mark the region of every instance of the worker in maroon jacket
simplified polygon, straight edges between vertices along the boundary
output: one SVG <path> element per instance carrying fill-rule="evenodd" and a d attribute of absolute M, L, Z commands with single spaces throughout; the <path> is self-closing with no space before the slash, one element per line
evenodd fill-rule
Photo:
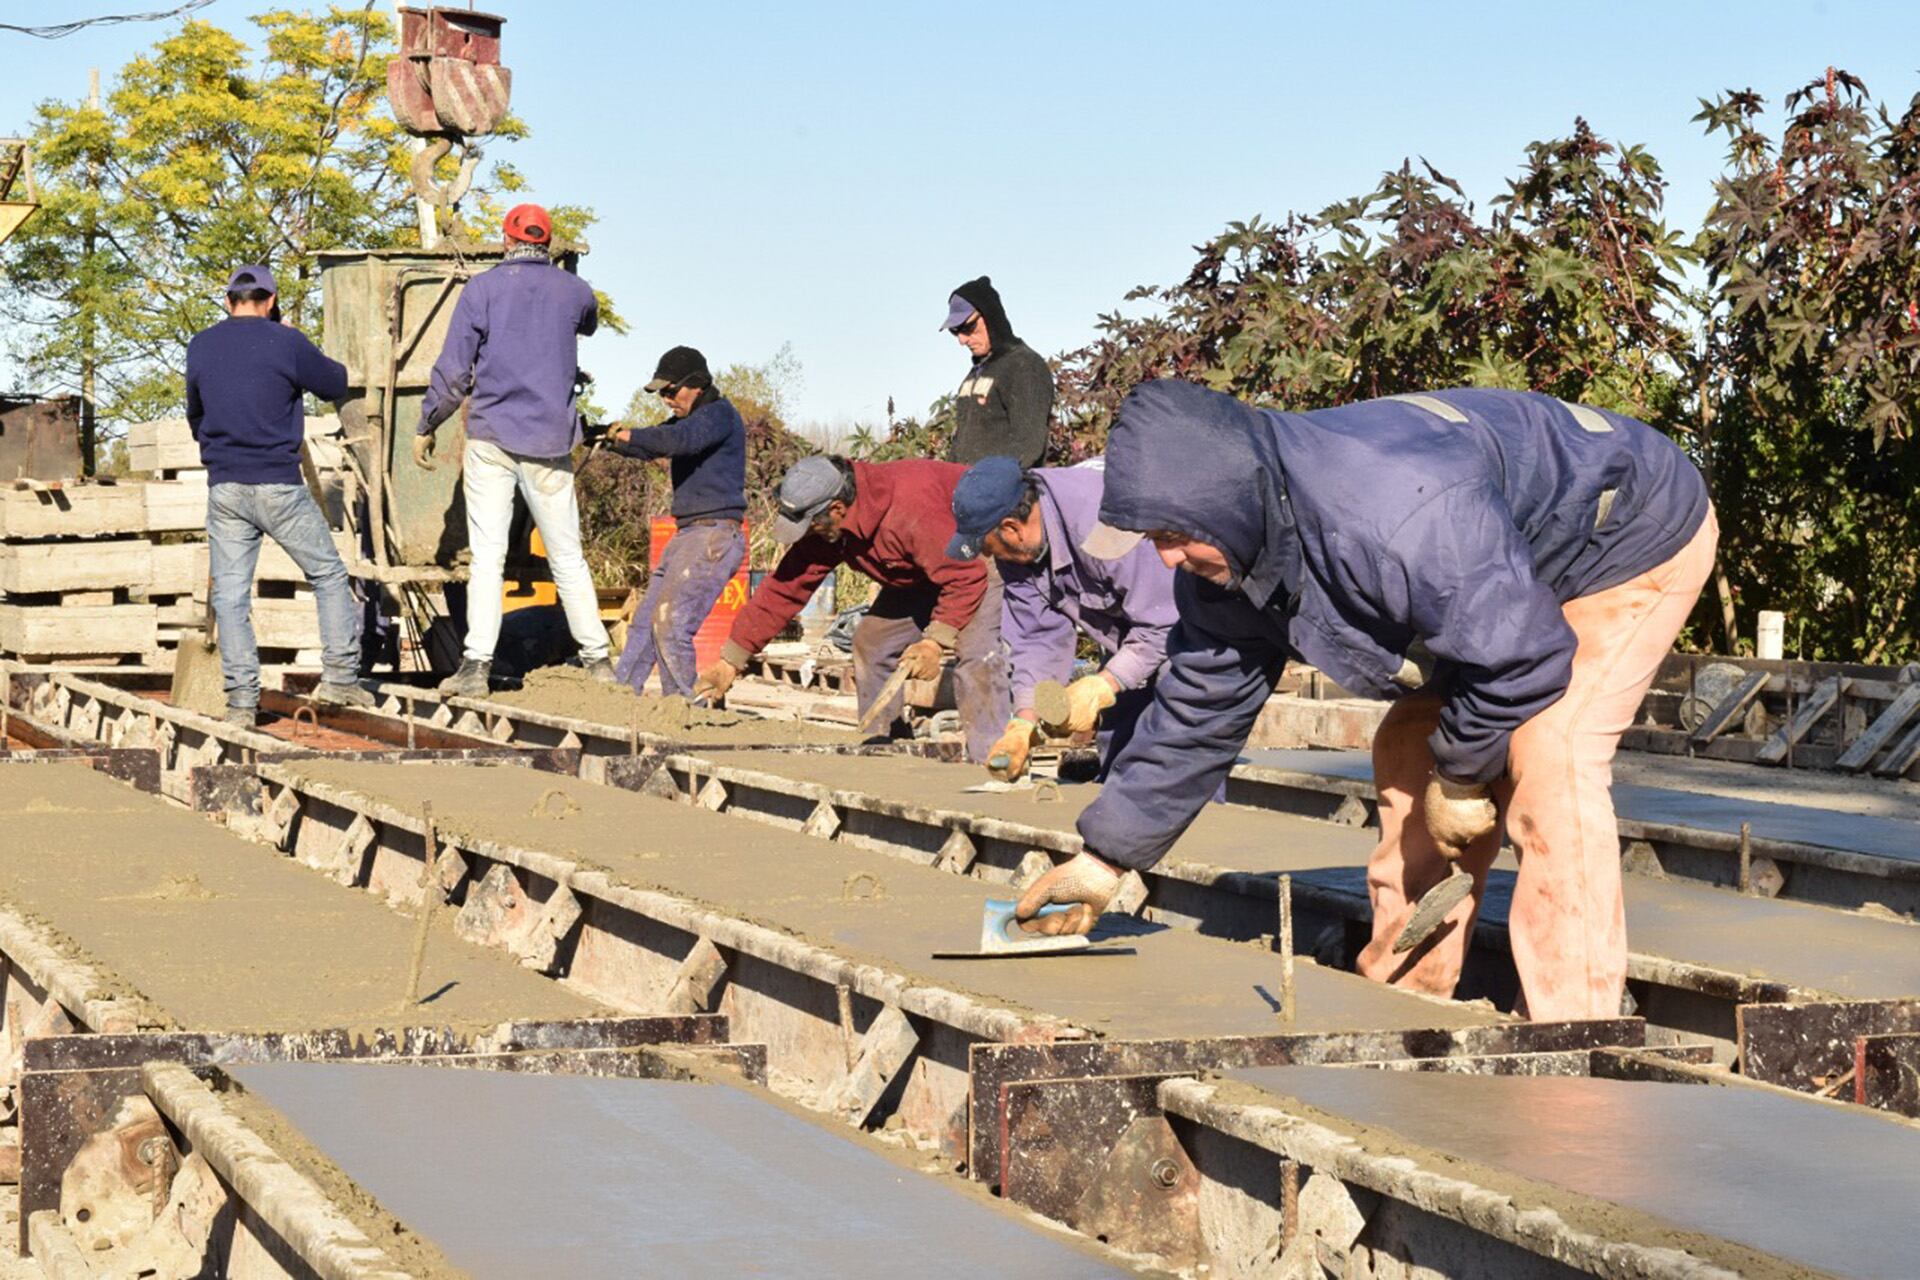
<path fill-rule="evenodd" d="M 1010 715 L 1010 691 L 1000 640 L 1001 586 L 979 561 L 956 561 L 946 554 L 956 531 L 951 502 L 964 466 L 919 458 L 872 464 L 817 455 L 798 462 L 782 480 L 773 537 L 789 549 L 737 618 L 719 661 L 700 675 L 693 694 L 720 699 L 748 661 L 795 617 L 835 567 L 846 563 L 874 580 L 881 588 L 854 634 L 854 671 L 859 709 L 863 720 L 889 677 L 902 666 L 915 679 L 937 679 L 947 653 L 955 657 L 954 688 L 971 761 L 982 764 Z M 900 694 L 883 714 L 889 724 L 900 715 Z"/>

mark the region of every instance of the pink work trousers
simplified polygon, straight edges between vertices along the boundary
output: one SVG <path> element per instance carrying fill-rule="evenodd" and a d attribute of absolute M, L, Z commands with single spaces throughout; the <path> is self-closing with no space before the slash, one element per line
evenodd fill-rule
<path fill-rule="evenodd" d="M 1649 573 L 1562 606 L 1578 642 L 1568 689 L 1561 699 L 1520 726 L 1511 737 L 1507 771 L 1493 786 L 1493 797 L 1520 864 L 1508 923 L 1527 1014 L 1539 1021 L 1618 1017 L 1627 963 L 1617 823 L 1611 799 L 1611 758 L 1710 575 L 1719 531 L 1711 509 L 1701 528 L 1683 550 Z M 1373 768 L 1379 796 L 1381 839 L 1370 860 L 1368 880 L 1373 912 L 1373 937 L 1358 959 L 1358 972 L 1379 981 L 1446 997 L 1457 985 L 1471 931 L 1500 842 L 1500 829 L 1469 847 L 1461 864 L 1475 879 L 1474 890 L 1426 944 L 1398 957 L 1390 949 L 1419 897 L 1450 872 L 1423 821 L 1422 797 L 1435 765 L 1428 741 L 1444 705 L 1439 695 L 1415 694 L 1394 703 L 1373 740 Z"/>

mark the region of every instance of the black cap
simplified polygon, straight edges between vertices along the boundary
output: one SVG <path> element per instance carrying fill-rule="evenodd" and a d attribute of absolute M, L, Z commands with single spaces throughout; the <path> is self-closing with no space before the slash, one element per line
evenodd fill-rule
<path fill-rule="evenodd" d="M 710 376 L 705 357 L 696 349 L 685 345 L 672 347 L 660 358 L 651 381 L 646 384 L 645 391 L 657 392 L 683 383 L 695 375 Z"/>

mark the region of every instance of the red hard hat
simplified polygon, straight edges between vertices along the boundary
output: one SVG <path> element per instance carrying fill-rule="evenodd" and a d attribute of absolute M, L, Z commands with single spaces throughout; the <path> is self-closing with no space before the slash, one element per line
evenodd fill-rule
<path fill-rule="evenodd" d="M 537 244 L 547 244 L 551 237 L 552 225 L 550 216 L 543 207 L 533 204 L 522 204 L 510 209 L 504 220 L 504 234 L 508 239 Z"/>

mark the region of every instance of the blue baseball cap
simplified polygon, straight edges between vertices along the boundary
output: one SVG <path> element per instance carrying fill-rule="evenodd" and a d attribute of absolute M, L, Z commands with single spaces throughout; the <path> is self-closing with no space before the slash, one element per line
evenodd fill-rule
<path fill-rule="evenodd" d="M 229 279 L 225 291 L 229 295 L 242 293 L 257 289 L 263 289 L 276 295 L 278 291 L 274 276 L 265 264 L 250 264 L 236 268 Z"/>
<path fill-rule="evenodd" d="M 1020 504 L 1025 492 L 1025 470 L 1016 459 L 1004 456 L 991 456 L 970 467 L 957 482 L 952 503 L 957 532 L 947 548 L 948 557 L 958 560 L 972 560 L 981 556 L 984 538 Z"/>
<path fill-rule="evenodd" d="M 956 293 L 950 296 L 949 311 L 941 327 L 942 331 L 951 331 L 967 321 L 978 309 L 971 303 Z"/>

